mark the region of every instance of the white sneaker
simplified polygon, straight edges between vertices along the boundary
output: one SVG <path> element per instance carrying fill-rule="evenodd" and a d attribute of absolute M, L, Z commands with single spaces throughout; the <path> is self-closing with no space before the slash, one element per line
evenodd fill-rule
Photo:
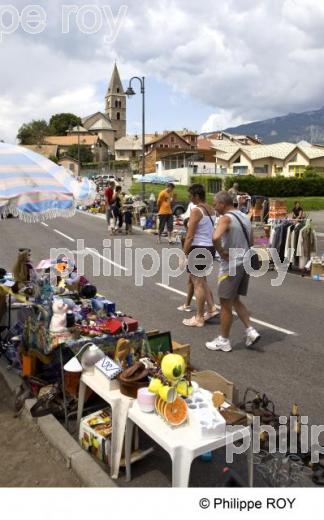
<path fill-rule="evenodd" d="M 260 338 L 261 337 L 257 330 L 252 327 L 251 327 L 247 330 L 246 337 L 246 346 L 249 347 L 256 343 Z"/>
<path fill-rule="evenodd" d="M 218 337 L 211 341 L 206 343 L 206 347 L 210 350 L 216 351 L 217 350 L 221 350 L 225 352 L 230 352 L 232 349 L 231 345 L 230 340 L 221 336 L 218 336 Z"/>

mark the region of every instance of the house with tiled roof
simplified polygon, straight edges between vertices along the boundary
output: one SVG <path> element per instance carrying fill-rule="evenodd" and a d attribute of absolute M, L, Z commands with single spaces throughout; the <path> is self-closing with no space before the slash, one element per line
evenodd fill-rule
<path fill-rule="evenodd" d="M 263 144 L 251 145 L 243 145 L 217 140 L 212 140 L 212 146 L 215 152 L 215 160 L 217 167 L 217 171 L 224 174 L 237 175 L 244 175 L 251 174 L 259 176 L 271 176 L 282 175 L 287 177 L 294 176 L 301 177 L 307 166 L 312 166 L 320 172 L 324 174 L 324 148 L 317 147 L 305 141 L 298 143 L 281 142 L 267 145 Z"/>
<path fill-rule="evenodd" d="M 142 154 L 142 139 L 137 135 L 132 135 L 123 137 L 116 141 L 115 146 L 115 160 L 138 161 Z"/>
<path fill-rule="evenodd" d="M 55 144 L 36 144 L 34 145 L 23 145 L 25 149 L 26 148 L 32 151 L 44 156 L 48 158 L 53 157 L 58 157 L 58 146 Z"/>
<path fill-rule="evenodd" d="M 228 132 L 222 131 L 217 131 L 215 132 L 205 132 L 200 135 L 199 138 L 206 138 L 212 140 L 222 141 L 226 142 L 230 142 L 241 145 L 249 145 L 262 144 L 262 141 L 257 135 L 253 136 L 246 135 L 232 134 Z"/>
<path fill-rule="evenodd" d="M 64 136 L 47 136 L 44 141 L 46 145 L 55 145 L 57 148 L 57 155 L 58 159 L 62 159 L 65 156 L 69 154 L 69 147 L 72 145 L 81 145 L 86 146 L 92 151 L 95 162 L 102 162 L 107 160 L 109 151 L 107 146 L 105 142 L 96 134 L 92 134 L 81 132 L 79 135 L 75 133 Z"/>

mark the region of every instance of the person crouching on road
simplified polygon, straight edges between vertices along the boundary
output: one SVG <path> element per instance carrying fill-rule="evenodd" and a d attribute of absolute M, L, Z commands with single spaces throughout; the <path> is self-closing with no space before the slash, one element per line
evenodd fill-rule
<path fill-rule="evenodd" d="M 158 198 L 157 202 L 157 206 L 159 218 L 159 223 L 158 242 L 161 243 L 161 236 L 164 231 L 165 226 L 167 226 L 169 244 L 173 243 L 172 242 L 173 220 L 173 214 L 171 205 L 173 192 L 175 187 L 173 183 L 168 183 L 166 189 L 160 192 Z"/>
<path fill-rule="evenodd" d="M 231 343 L 229 337 L 233 319 L 232 310 L 234 308 L 239 318 L 244 324 L 246 331 L 246 346 L 249 347 L 253 344 L 260 338 L 260 334 L 252 327 L 249 314 L 244 304 L 240 301 L 240 296 L 246 296 L 248 291 L 249 277 L 245 270 L 243 263 L 244 254 L 248 251 L 250 246 L 247 242 L 243 228 L 244 227 L 251 243 L 253 243 L 251 222 L 243 213 L 234 208 L 232 195 L 225 191 L 222 191 L 216 194 L 214 201 L 214 206 L 220 217 L 218 224 L 213 233 L 213 239 L 215 247 L 221 258 L 220 268 L 218 282 L 218 294 L 220 301 L 221 308 L 220 319 L 220 335 L 213 340 L 206 343 L 206 347 L 211 350 L 221 350 L 227 352 L 232 350 Z M 231 249 L 241 249 L 240 256 L 237 256 L 238 251 L 231 253 Z"/>
<path fill-rule="evenodd" d="M 204 186 L 200 184 L 193 184 L 188 190 L 191 201 L 196 206 L 191 210 L 189 220 L 187 233 L 183 249 L 185 254 L 188 258 L 188 270 L 194 287 L 194 291 L 197 303 L 197 308 L 196 315 L 182 321 L 184 325 L 192 327 L 200 327 L 204 326 L 205 322 L 218 314 L 216 306 L 213 299 L 212 293 L 207 283 L 206 271 L 210 271 L 210 267 L 213 267 L 214 248 L 212 240 L 215 220 L 216 216 L 214 209 L 206 203 L 206 195 Z M 197 265 L 192 265 L 195 262 L 194 255 L 196 251 Z M 207 264 L 202 265 L 200 258 L 204 260 Z M 205 303 L 207 303 L 207 312 L 205 312 Z"/>

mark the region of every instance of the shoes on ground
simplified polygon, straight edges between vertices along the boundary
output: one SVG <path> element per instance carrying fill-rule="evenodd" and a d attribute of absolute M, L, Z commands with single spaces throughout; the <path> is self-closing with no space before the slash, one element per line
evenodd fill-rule
<path fill-rule="evenodd" d="M 201 321 L 197 320 L 196 316 L 192 316 L 192 317 L 188 319 L 185 319 L 181 322 L 185 325 L 191 327 L 203 327 L 204 325 L 204 321 Z"/>
<path fill-rule="evenodd" d="M 213 311 L 206 311 L 204 314 L 204 320 L 207 321 L 219 315 L 220 314 L 216 306 L 211 310 Z"/>
<path fill-rule="evenodd" d="M 256 343 L 260 338 L 260 335 L 257 330 L 252 327 L 250 327 L 247 329 L 246 336 L 246 346 L 249 347 Z"/>
<path fill-rule="evenodd" d="M 187 312 L 191 312 L 192 310 L 191 306 L 189 306 L 185 304 L 182 305 L 177 308 L 177 310 Z"/>
<path fill-rule="evenodd" d="M 209 342 L 206 343 L 206 347 L 210 350 L 217 351 L 215 350 L 220 350 L 226 352 L 230 352 L 232 349 L 230 341 L 228 338 L 223 338 L 222 336 L 218 336 L 213 340 Z"/>

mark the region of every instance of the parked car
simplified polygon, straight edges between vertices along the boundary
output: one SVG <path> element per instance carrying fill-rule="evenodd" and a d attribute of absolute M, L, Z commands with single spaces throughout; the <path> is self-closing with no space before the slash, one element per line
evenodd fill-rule
<path fill-rule="evenodd" d="M 185 213 L 188 205 L 188 202 L 180 201 L 173 201 L 171 205 L 174 217 L 175 216 L 179 216 L 184 213 Z M 154 202 L 153 211 L 153 213 L 157 213 L 157 204 L 158 203 Z"/>

